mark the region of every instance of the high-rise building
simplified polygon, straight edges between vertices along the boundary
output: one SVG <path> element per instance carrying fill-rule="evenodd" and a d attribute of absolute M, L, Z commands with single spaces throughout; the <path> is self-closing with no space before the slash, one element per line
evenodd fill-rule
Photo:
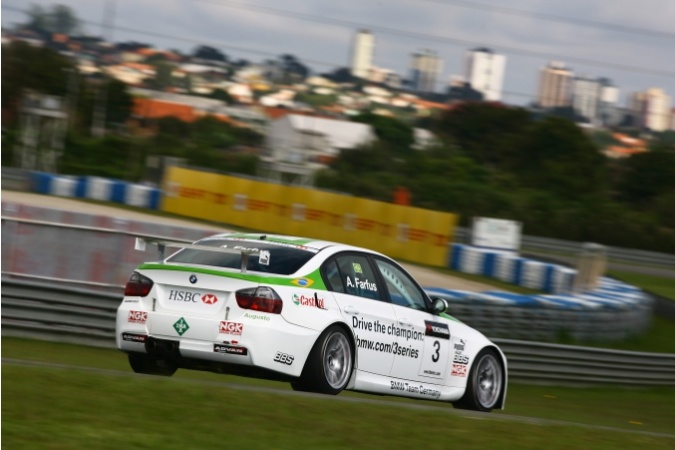
<path fill-rule="evenodd" d="M 637 121 L 637 125 L 647 128 L 654 131 L 664 131 L 669 129 L 670 111 L 671 99 L 661 88 L 651 88 L 643 92 L 637 92 L 632 95 L 629 107 Z"/>
<path fill-rule="evenodd" d="M 500 55 L 487 48 L 477 48 L 467 52 L 466 59 L 466 69 L 465 73 L 466 79 L 472 88 L 482 93 L 485 100 L 492 101 L 497 101 L 501 100 L 501 93 L 506 59 L 504 55 Z"/>
<path fill-rule="evenodd" d="M 372 66 L 375 43 L 374 35 L 367 30 L 359 30 L 354 39 L 351 58 L 351 74 L 356 77 L 366 79 L 369 75 Z"/>
<path fill-rule="evenodd" d="M 572 71 L 566 68 L 563 62 L 552 62 L 547 66 L 540 69 L 540 81 L 537 99 L 537 103 L 540 107 L 547 108 L 570 106 L 571 102 Z"/>
<path fill-rule="evenodd" d="M 572 105 L 577 115 L 584 117 L 590 123 L 595 124 L 597 121 L 601 89 L 599 81 L 593 78 L 582 76 L 574 78 L 572 85 Z"/>
<path fill-rule="evenodd" d="M 425 49 L 412 55 L 411 66 L 411 75 L 410 80 L 412 89 L 422 93 L 431 93 L 435 91 L 437 78 L 439 77 L 441 70 L 442 62 L 435 51 Z"/>
<path fill-rule="evenodd" d="M 618 107 L 619 95 L 619 91 L 617 87 L 612 84 L 611 80 L 604 78 L 600 78 L 598 81 L 600 85 L 600 95 L 598 105 L 598 123 L 603 126 L 614 126 L 619 124 L 622 119 L 622 113 Z"/>

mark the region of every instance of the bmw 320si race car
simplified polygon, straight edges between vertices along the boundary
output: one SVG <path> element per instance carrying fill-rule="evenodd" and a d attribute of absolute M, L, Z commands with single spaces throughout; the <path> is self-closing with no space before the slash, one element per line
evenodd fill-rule
<path fill-rule="evenodd" d="M 116 330 L 117 347 L 127 353 L 132 370 L 141 373 L 170 376 L 179 368 L 211 371 L 278 380 L 290 381 L 295 390 L 334 394 L 347 390 L 453 402 L 455 407 L 482 411 L 503 408 L 507 383 L 507 361 L 500 349 L 483 335 L 445 313 L 448 303 L 441 298 L 432 299 L 398 263 L 382 254 L 362 248 L 305 238 L 247 233 L 229 233 L 208 237 L 192 244 L 137 240 L 137 249 L 144 249 L 146 242 L 157 244 L 161 261 L 141 264 L 131 275 L 117 313 Z M 165 247 L 181 247 L 176 253 L 164 259 Z"/>

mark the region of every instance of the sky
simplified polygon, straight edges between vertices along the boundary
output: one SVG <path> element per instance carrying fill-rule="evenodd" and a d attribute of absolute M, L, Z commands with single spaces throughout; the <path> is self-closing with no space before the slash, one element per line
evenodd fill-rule
<path fill-rule="evenodd" d="M 562 61 L 578 75 L 609 78 L 620 90 L 622 107 L 630 93 L 658 86 L 675 98 L 675 0 L 342 0 L 333 2 L 316 0 L 109 0 L 2 0 L 2 27 L 25 21 L 25 15 L 5 8 L 10 7 L 25 9 L 31 4 L 47 6 L 58 3 L 70 6 L 85 23 L 84 30 L 89 34 L 101 35 L 105 11 L 116 11 L 108 20 L 114 27 L 109 36 L 116 42 L 133 40 L 151 44 L 157 48 L 174 48 L 188 53 L 201 44 L 215 46 L 231 58 L 260 62 L 288 53 L 295 56 L 317 74 L 348 66 L 353 37 L 358 29 L 367 28 L 376 37 L 374 66 L 392 69 L 407 78 L 412 54 L 424 48 L 436 51 L 443 61 L 443 70 L 436 90 L 444 90 L 451 75 L 463 75 L 466 51 L 478 47 L 486 47 L 507 57 L 503 86 L 503 101 L 510 104 L 525 104 L 533 101 L 537 91 L 539 70 L 551 61 Z"/>

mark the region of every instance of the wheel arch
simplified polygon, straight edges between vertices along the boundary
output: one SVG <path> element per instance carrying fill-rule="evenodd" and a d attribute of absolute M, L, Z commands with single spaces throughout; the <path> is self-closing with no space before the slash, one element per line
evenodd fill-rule
<path fill-rule="evenodd" d="M 357 353 L 356 339 L 353 330 L 345 322 L 339 321 L 335 321 L 327 324 L 324 328 L 318 335 L 310 351 L 311 352 L 317 344 L 319 340 L 325 331 L 331 327 L 336 326 L 342 329 L 345 333 L 349 340 L 352 347 L 352 372 L 350 375 L 350 380 L 346 387 L 348 388 L 353 385 L 357 368 L 357 358 L 356 351 Z M 303 366 L 302 372 L 303 374 L 310 358 L 307 358 Z"/>

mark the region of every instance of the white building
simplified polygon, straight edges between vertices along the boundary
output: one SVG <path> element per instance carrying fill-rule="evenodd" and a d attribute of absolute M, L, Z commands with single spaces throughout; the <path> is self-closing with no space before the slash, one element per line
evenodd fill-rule
<path fill-rule="evenodd" d="M 502 97 L 502 88 L 506 59 L 504 55 L 500 55 L 487 48 L 478 48 L 467 52 L 466 57 L 466 67 L 465 76 L 471 87 L 483 94 L 485 100 L 492 101 L 499 101 Z"/>
<path fill-rule="evenodd" d="M 372 66 L 375 42 L 374 35 L 367 30 L 359 30 L 354 39 L 351 58 L 351 72 L 353 76 L 360 78 L 365 79 L 369 76 Z"/>
<path fill-rule="evenodd" d="M 537 103 L 540 107 L 547 108 L 551 108 L 569 106 L 571 102 L 572 71 L 566 68 L 563 62 L 551 62 L 549 65 L 540 69 L 540 80 L 539 89 L 537 97 Z"/>
<path fill-rule="evenodd" d="M 600 100 L 601 88 L 598 80 L 588 77 L 581 76 L 575 78 L 572 85 L 572 105 L 576 113 L 588 120 L 592 124 L 596 124 L 598 117 L 598 108 Z"/>
<path fill-rule="evenodd" d="M 441 72 L 442 66 L 442 61 L 438 56 L 436 52 L 428 49 L 426 49 L 412 55 L 411 66 L 411 73 L 410 80 L 412 89 L 422 93 L 430 93 L 435 92 L 436 84 L 437 79 Z"/>
<path fill-rule="evenodd" d="M 619 90 L 609 79 L 603 78 L 599 78 L 600 88 L 600 96 L 598 104 L 598 120 L 600 125 L 607 126 L 611 126 L 618 125 L 622 118 L 622 114 L 618 106 L 619 96 Z"/>
<path fill-rule="evenodd" d="M 304 185 L 312 185 L 315 172 L 326 167 L 342 150 L 353 149 L 361 145 L 376 141 L 376 136 L 371 126 L 360 123 L 293 114 L 289 114 L 270 122 L 267 130 L 265 152 L 261 159 L 260 174 L 273 181 L 289 182 L 293 184 Z"/>
<path fill-rule="evenodd" d="M 667 131 L 670 127 L 671 99 L 661 88 L 651 88 L 643 92 L 633 93 L 629 107 L 637 119 L 639 125 L 654 131 Z"/>
<path fill-rule="evenodd" d="M 370 125 L 354 122 L 293 114 L 288 114 L 270 123 L 266 139 L 266 147 L 265 156 L 273 160 L 297 164 L 314 163 L 323 164 L 322 161 L 329 160 L 338 156 L 341 150 L 350 149 L 372 142 L 376 139 L 375 133 Z"/>

